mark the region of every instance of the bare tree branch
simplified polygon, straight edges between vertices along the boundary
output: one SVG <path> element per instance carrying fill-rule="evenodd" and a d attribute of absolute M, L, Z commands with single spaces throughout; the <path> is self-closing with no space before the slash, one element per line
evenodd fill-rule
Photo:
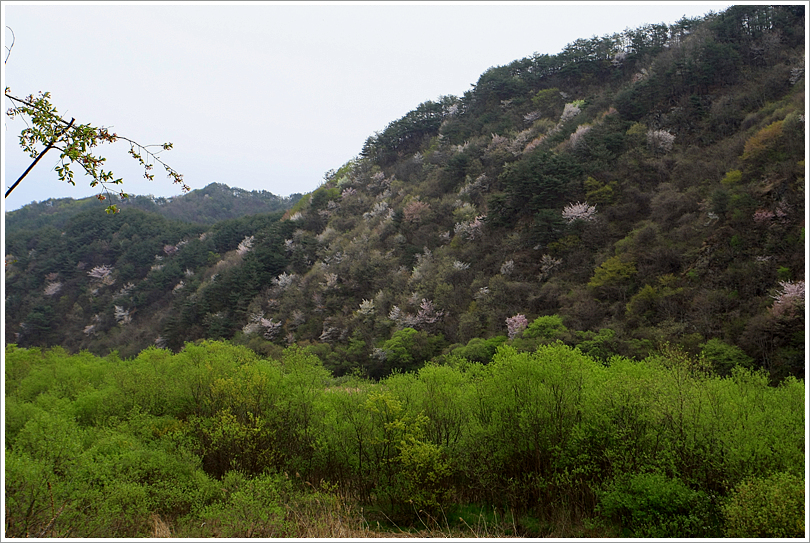
<path fill-rule="evenodd" d="M 4 64 L 8 62 L 7 61 L 10 55 L 16 40 L 12 27 L 6 26 L 11 32 L 12 34 L 12 42 L 11 46 L 7 46 L 6 48 L 8 51 L 6 58 L 4 60 Z"/>

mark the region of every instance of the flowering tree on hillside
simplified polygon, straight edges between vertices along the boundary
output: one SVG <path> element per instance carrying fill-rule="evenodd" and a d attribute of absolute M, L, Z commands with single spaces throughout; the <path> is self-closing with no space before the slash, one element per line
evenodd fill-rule
<path fill-rule="evenodd" d="M 396 323 L 400 329 L 405 328 L 413 328 L 421 330 L 430 331 L 438 324 L 444 315 L 444 311 L 438 311 L 431 300 L 422 298 L 419 310 L 416 315 L 403 312 L 398 306 L 393 305 L 387 317 Z"/>
<path fill-rule="evenodd" d="M 110 275 L 113 271 L 113 267 L 108 265 L 103 265 L 101 266 L 97 266 L 91 269 L 88 274 L 91 278 L 100 279 L 102 280 Z"/>
<path fill-rule="evenodd" d="M 661 151 L 665 153 L 671 151 L 673 147 L 675 139 L 674 135 L 664 130 L 655 130 L 651 129 L 646 133 L 647 143 L 654 152 Z"/>
<path fill-rule="evenodd" d="M 244 255 L 252 249 L 253 242 L 254 240 L 254 236 L 246 236 L 240 243 L 237 248 L 237 253 L 240 255 Z"/>
<path fill-rule="evenodd" d="M 471 221 L 467 222 L 456 223 L 454 227 L 454 231 L 456 235 L 459 235 L 471 241 L 480 237 L 483 230 L 483 220 L 486 216 L 481 215 Z"/>
<path fill-rule="evenodd" d="M 562 212 L 562 217 L 571 223 L 577 220 L 592 221 L 596 219 L 596 206 L 588 206 L 587 202 L 584 203 L 576 202 L 565 207 Z"/>
<path fill-rule="evenodd" d="M 774 316 L 787 315 L 791 315 L 802 310 L 804 306 L 805 288 L 805 281 L 794 282 L 786 281 L 779 282 L 780 289 L 773 297 L 775 301 L 772 310 Z"/>
<path fill-rule="evenodd" d="M 52 296 L 56 294 L 61 290 L 62 284 L 61 282 L 53 282 L 48 284 L 47 283 L 44 293 L 47 296 Z"/>
<path fill-rule="evenodd" d="M 564 123 L 578 115 L 581 111 L 580 105 L 582 105 L 581 101 L 576 101 L 574 102 L 565 104 L 563 112 L 560 117 L 559 124 Z"/>
<path fill-rule="evenodd" d="M 513 339 L 516 337 L 526 329 L 528 325 L 528 321 L 526 317 L 522 314 L 518 314 L 514 316 L 507 318 L 506 321 L 509 339 Z"/>
<path fill-rule="evenodd" d="M 582 145 L 584 141 L 584 136 L 593 128 L 589 125 L 579 125 L 575 131 L 569 138 L 570 146 L 575 149 Z"/>
<path fill-rule="evenodd" d="M 115 309 L 114 314 L 116 320 L 119 325 L 125 325 L 131 323 L 131 318 L 130 311 L 125 309 L 121 306 L 116 305 L 114 308 Z"/>
<path fill-rule="evenodd" d="M 271 319 L 260 318 L 259 323 L 265 330 L 263 335 L 265 339 L 272 340 L 276 338 L 276 337 L 282 329 L 282 323 L 279 321 L 274 321 L 271 317 Z"/>
<path fill-rule="evenodd" d="M 430 206 L 428 203 L 417 200 L 413 200 L 406 205 L 403 210 L 403 217 L 406 222 L 411 223 L 420 223 L 425 216 L 430 210 Z"/>
<path fill-rule="evenodd" d="M 88 272 L 88 276 L 99 281 L 104 285 L 112 285 L 114 282 L 112 275 L 113 267 L 108 265 L 101 266 L 97 266 L 92 269 Z"/>
<path fill-rule="evenodd" d="M 369 300 L 363 299 L 359 306 L 358 313 L 363 316 L 373 316 L 376 311 L 375 306 L 373 300 Z"/>

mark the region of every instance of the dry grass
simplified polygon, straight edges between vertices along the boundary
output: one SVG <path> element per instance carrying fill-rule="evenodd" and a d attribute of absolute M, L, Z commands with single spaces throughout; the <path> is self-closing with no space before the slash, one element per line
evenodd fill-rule
<path fill-rule="evenodd" d="M 453 509 L 453 513 L 440 511 L 431 515 L 423 511 L 414 511 L 415 518 L 406 525 L 399 525 L 377 509 L 367 511 L 358 503 L 334 488 L 289 495 L 278 514 L 262 521 L 241 523 L 239 518 L 183 518 L 173 522 L 155 513 L 150 514 L 151 538 L 191 538 L 228 537 L 234 538 L 267 537 L 324 539 L 329 538 L 359 539 L 364 538 L 428 538 L 489 539 L 530 537 L 575 538 L 594 538 L 613 537 L 617 535 L 612 528 L 592 521 L 573 511 L 557 511 L 544 521 L 531 517 L 516 515 L 498 508 L 471 505 Z M 247 519 L 258 519 L 261 515 L 248 515 Z"/>
<path fill-rule="evenodd" d="M 153 512 L 151 518 L 153 526 L 151 537 L 156 538 L 171 538 L 172 536 L 171 530 L 168 524 L 162 520 L 160 516 Z"/>
<path fill-rule="evenodd" d="M 400 527 L 389 520 L 384 523 L 368 520 L 361 509 L 338 496 L 327 494 L 315 494 L 287 504 L 283 520 L 279 519 L 276 524 L 263 526 L 262 530 L 274 537 L 323 539 L 332 538 L 360 539 L 367 538 L 492 538 L 515 537 L 516 529 L 513 521 L 504 518 L 493 522 L 481 516 L 478 520 L 450 527 L 447 519 L 440 520 L 421 514 L 415 527 Z M 182 525 L 172 526 L 158 515 L 153 513 L 151 517 L 152 528 L 150 536 L 155 538 L 186 537 L 216 537 L 227 531 L 229 537 L 243 538 L 257 535 L 253 530 L 228 529 L 220 524 L 210 532 L 207 526 L 204 531 L 197 530 L 195 523 L 184 521 Z"/>

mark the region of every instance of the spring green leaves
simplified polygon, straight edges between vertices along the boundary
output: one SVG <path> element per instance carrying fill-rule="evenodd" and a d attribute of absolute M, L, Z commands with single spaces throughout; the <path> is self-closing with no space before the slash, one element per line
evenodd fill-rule
<path fill-rule="evenodd" d="M 375 510 L 405 527 L 474 504 L 502 507 L 517 515 L 554 516 L 578 511 L 608 534 L 630 537 L 802 537 L 805 383 L 793 378 L 771 387 L 766 374 L 738 366 L 722 377 L 703 371 L 698 361 L 672 348 L 638 362 L 617 356 L 601 362 L 559 342 L 541 346 L 529 353 L 502 344 L 487 365 L 455 357 L 448 365 L 430 364 L 410 373 L 396 373 L 378 382 L 354 377 L 332 377 L 310 350 L 292 346 L 271 360 L 225 342 L 187 343 L 180 353 L 151 348 L 130 359 L 34 349 L 6 348 L 6 534 L 99 537 L 148 535 L 151 515 L 159 514 L 177 536 L 277 536 L 293 533 L 281 504 L 292 504 L 290 495 L 330 487 L 355 506 Z M 527 329 L 535 332 L 542 325 L 555 333 L 560 328 L 549 319 Z"/>
<path fill-rule="evenodd" d="M 91 180 L 90 187 L 101 186 L 103 192 L 98 195 L 98 200 L 105 200 L 104 191 L 109 195 L 113 186 L 123 184 L 123 178 L 115 178 L 112 171 L 103 169 L 106 158 L 94 153 L 95 148 L 104 143 L 114 143 L 120 140 L 130 143 L 129 153 L 144 169 L 144 178 L 154 180 L 153 167 L 159 163 L 165 170 L 169 178 L 186 193 L 191 189 L 183 182 L 183 176 L 159 158 L 157 154 L 173 149 L 171 142 L 158 145 L 142 145 L 128 138 L 112 133 L 105 127 L 96 127 L 89 124 L 76 124 L 75 118 L 67 121 L 61 117 L 52 102 L 50 92 L 42 92 L 21 99 L 10 94 L 10 87 L 5 87 L 5 97 L 13 103 L 6 113 L 10 120 L 20 116 L 26 124 L 19 137 L 20 146 L 34 161 L 6 193 L 6 198 L 45 154 L 52 148 L 61 151 L 58 165 L 54 168 L 60 180 L 75 186 L 73 167 L 76 163 Z M 118 213 L 117 205 L 113 204 L 107 207 L 107 213 Z M 127 198 L 127 194 L 121 190 L 115 190 L 122 199 Z"/>

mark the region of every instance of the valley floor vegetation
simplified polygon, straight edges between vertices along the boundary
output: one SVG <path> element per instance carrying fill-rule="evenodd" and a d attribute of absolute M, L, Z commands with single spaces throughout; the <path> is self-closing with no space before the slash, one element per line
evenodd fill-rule
<path fill-rule="evenodd" d="M 501 537 L 505 536 L 604 537 L 805 537 L 805 384 L 790 376 L 774 387 L 765 373 L 738 366 L 719 376 L 705 359 L 668 346 L 639 361 L 617 356 L 601 361 L 559 341 L 524 350 L 516 340 L 501 343 L 487 364 L 452 354 L 410 373 L 394 373 L 376 382 L 355 376 L 334 377 L 310 349 L 294 346 L 265 358 L 246 347 L 218 341 L 187 343 L 179 353 L 152 347 L 131 358 L 6 345 L 5 376 L 5 537 Z"/>

